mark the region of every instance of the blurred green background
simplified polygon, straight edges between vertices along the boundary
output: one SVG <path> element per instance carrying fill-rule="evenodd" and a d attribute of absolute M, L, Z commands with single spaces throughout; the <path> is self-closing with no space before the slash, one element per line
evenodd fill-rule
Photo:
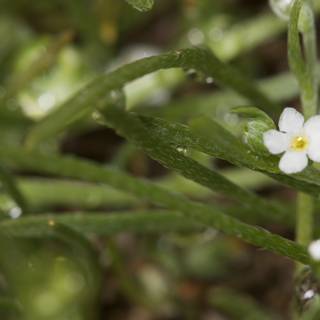
<path fill-rule="evenodd" d="M 292 277 L 293 263 L 257 249 L 212 230 L 197 229 L 192 231 L 152 233 L 110 232 L 109 236 L 98 235 L 92 232 L 85 237 L 77 231 L 49 220 L 55 228 L 51 236 L 28 239 L 0 236 L 0 319 L 47 320 L 123 319 L 134 320 L 163 319 L 201 319 L 205 320 L 226 319 L 288 319 L 293 289 Z M 98 74 L 110 71 L 126 63 L 173 49 L 201 45 L 207 46 L 222 60 L 234 65 L 243 72 L 260 83 L 263 89 L 283 104 L 294 104 L 298 92 L 297 85 L 287 73 L 286 22 L 275 17 L 267 0 L 157 0 L 152 11 L 140 12 L 134 9 L 124 0 L 1 0 L 0 23 L 0 145 L 22 145 L 29 128 Z M 116 92 L 112 98 L 116 104 L 126 102 L 128 109 L 186 123 L 198 114 L 206 114 L 217 119 L 235 134 L 242 134 L 243 122 L 230 109 L 243 103 L 242 99 L 233 93 L 218 89 L 213 78 L 207 78 L 193 70 L 168 69 L 154 73 L 126 85 L 123 92 Z M 151 208 L 149 204 L 107 187 L 38 175 L 33 172 L 17 171 L 16 175 L 18 185 L 28 202 L 28 211 L 20 207 L 10 196 L 5 185 L 0 188 L 0 219 L 18 219 L 28 212 L 38 215 L 49 213 L 56 215 L 67 213 L 77 216 L 79 212 L 99 214 L 118 213 Z M 57 152 L 74 155 L 104 164 L 108 163 L 135 176 L 151 179 L 175 191 L 185 192 L 193 199 L 230 205 L 225 200 L 209 191 L 171 173 L 110 130 L 98 125 L 93 121 L 97 115 L 93 114 L 91 119 L 79 122 L 66 133 L 48 141 L 41 146 L 43 152 Z M 206 165 L 218 168 L 230 179 L 265 196 L 289 201 L 293 196 L 292 192 L 261 175 L 244 169 L 236 169 L 222 161 L 213 161 L 200 154 L 191 155 Z M 292 230 L 278 225 L 268 225 L 269 229 L 288 237 L 292 237 Z M 180 152 L 188 153 L 182 146 Z"/>

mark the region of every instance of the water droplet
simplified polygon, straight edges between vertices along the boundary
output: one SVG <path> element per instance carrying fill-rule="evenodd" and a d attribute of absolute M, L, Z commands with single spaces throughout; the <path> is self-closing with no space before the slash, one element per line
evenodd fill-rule
<path fill-rule="evenodd" d="M 284 20 L 288 20 L 290 15 L 290 10 L 293 3 L 293 0 L 269 0 L 269 3 L 272 10 L 280 19 Z"/>
<path fill-rule="evenodd" d="M 200 29 L 196 28 L 192 28 L 188 33 L 188 39 L 191 44 L 195 46 L 203 43 L 205 38 L 203 33 Z"/>
<path fill-rule="evenodd" d="M 207 77 L 206 79 L 206 83 L 209 84 L 215 83 L 214 82 L 214 78 L 212 77 Z"/>
<path fill-rule="evenodd" d="M 48 220 L 48 224 L 50 227 L 54 227 L 56 223 L 55 222 L 53 219 L 49 219 L 51 220 Z"/>
<path fill-rule="evenodd" d="M 224 117 L 224 120 L 228 125 L 235 126 L 239 123 L 239 116 L 235 114 L 230 113 L 226 113 Z"/>
<path fill-rule="evenodd" d="M 207 77 L 206 76 L 204 73 L 200 72 L 195 69 L 191 68 L 191 69 L 186 70 L 187 77 L 192 80 L 200 82 L 206 82 Z"/>
<path fill-rule="evenodd" d="M 182 54 L 182 51 L 180 50 L 175 50 L 174 52 L 177 58 L 180 58 Z"/>
<path fill-rule="evenodd" d="M 97 122 L 100 122 L 102 120 L 102 116 L 100 112 L 96 111 L 95 110 L 92 114 L 92 119 Z"/>
<path fill-rule="evenodd" d="M 22 213 L 22 209 L 21 208 L 16 206 L 17 207 L 12 207 L 9 211 L 8 213 L 9 215 L 12 219 L 16 219 L 20 217 Z"/>
<path fill-rule="evenodd" d="M 39 96 L 37 100 L 38 102 L 39 107 L 44 111 L 47 112 L 56 104 L 56 97 L 53 93 L 49 92 L 45 92 Z"/>
<path fill-rule="evenodd" d="M 108 103 L 109 103 L 116 106 L 120 108 L 125 108 L 126 104 L 126 98 L 125 94 L 123 90 L 113 90 L 109 93 L 109 97 L 107 98 Z"/>
<path fill-rule="evenodd" d="M 179 145 L 176 149 L 178 152 L 184 154 L 182 155 L 187 155 L 188 153 L 188 149 L 184 147 L 180 146 Z"/>

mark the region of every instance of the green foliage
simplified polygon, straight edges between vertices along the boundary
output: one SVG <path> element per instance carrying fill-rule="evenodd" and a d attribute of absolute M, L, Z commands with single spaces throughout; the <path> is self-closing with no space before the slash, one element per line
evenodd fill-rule
<path fill-rule="evenodd" d="M 141 252 L 150 254 L 148 263 L 161 258 L 182 278 L 184 272 L 176 255 L 167 253 L 175 246 L 200 248 L 207 234 L 214 231 L 214 240 L 207 247 L 216 246 L 218 241 L 233 241 L 225 248 L 234 247 L 244 256 L 247 249 L 237 238 L 255 247 L 269 251 L 312 269 L 316 265 L 309 255 L 307 246 L 320 226 L 313 212 L 319 207 L 320 181 L 319 167 L 311 164 L 300 174 L 286 175 L 279 168 L 279 157 L 269 153 L 263 142 L 263 133 L 274 128 L 284 102 L 291 101 L 300 94 L 303 112 L 307 119 L 318 111 L 319 68 L 316 49 L 315 18 L 311 1 L 294 0 L 288 18 L 288 57 L 291 71 L 273 75 L 269 79 L 255 80 L 257 72 L 270 70 L 263 67 L 264 60 L 250 61 L 260 53 L 251 55 L 248 51 L 284 30 L 287 25 L 267 12 L 245 20 L 236 10 L 228 12 L 229 3 L 205 1 L 200 4 L 178 1 L 174 6 L 168 1 L 136 0 L 126 0 L 132 7 L 141 12 L 152 10 L 151 14 L 142 14 L 132 9 L 122 0 L 88 1 L 83 4 L 45 1 L 30 7 L 20 20 L 20 12 L 25 10 L 23 3 L 7 4 L 11 19 L 33 24 L 25 35 L 22 31 L 25 27 L 0 17 L 0 35 L 6 36 L 10 29 L 16 28 L 0 47 L 0 237 L 0 268 L 5 284 L 0 283 L 0 314 L 16 319 L 20 314 L 25 320 L 78 319 L 97 319 L 96 303 L 100 285 L 102 268 L 110 268 L 119 282 L 120 290 L 129 301 L 157 312 L 159 297 L 149 299 L 148 289 L 157 293 L 181 290 L 162 289 L 166 282 L 178 283 L 174 276 L 158 278 L 152 273 L 152 288 L 143 289 L 144 278 L 138 279 L 141 269 L 127 270 L 126 261 L 116 238 L 118 234 L 139 235 L 137 248 L 131 246 L 131 239 L 119 242 L 130 243 L 129 250 L 141 258 Z M 169 13 L 174 15 L 181 11 L 185 28 L 177 28 L 175 38 L 167 36 L 171 29 L 164 29 L 170 51 L 142 48 L 132 59 L 121 52 L 128 38 L 137 36 L 152 20 Z M 214 290 L 207 298 L 208 304 L 233 319 L 265 319 L 278 317 L 247 295 L 230 289 Z M 25 42 L 32 48 L 47 31 L 51 36 L 36 56 L 26 58 Z M 199 261 L 204 251 L 192 257 L 194 275 L 199 275 L 198 265 L 210 276 L 211 266 L 203 267 Z M 302 319 L 315 319 L 319 312 L 318 294 L 313 303 Z M 226 269 L 224 257 L 213 254 L 207 262 L 219 258 L 219 270 Z M 183 318 L 202 318 L 193 310 L 184 310 Z M 40 11 L 44 19 L 34 23 L 29 22 Z M 177 310 L 176 297 L 169 295 L 174 305 L 171 310 Z M 85 141 L 84 146 L 76 148 L 79 137 Z M 111 136 L 107 142 L 104 135 L 100 146 L 99 134 Z M 56 21 L 60 7 L 67 8 Z M 30 116 L 30 108 L 37 109 L 36 116 Z M 162 241 L 171 243 L 164 251 Z M 156 21 L 154 30 L 164 27 Z M 295 226 L 296 240 L 290 239 Z M 196 14 L 189 14 L 194 6 L 198 9 Z M 24 57 L 22 70 L 18 57 Z M 164 256 L 156 257 L 158 248 Z M 223 256 L 231 256 L 228 248 Z M 86 141 L 88 133 L 94 136 Z"/>
<path fill-rule="evenodd" d="M 147 11 L 151 10 L 154 4 L 154 0 L 126 0 L 128 3 L 136 9 L 140 11 Z"/>
<path fill-rule="evenodd" d="M 101 75 L 95 79 L 79 92 L 49 115 L 33 128 L 28 137 L 26 142 L 28 147 L 33 147 L 41 141 L 55 135 L 74 122 L 90 114 L 94 109 L 105 103 L 103 98 L 107 92 L 120 89 L 124 85 L 129 82 L 147 74 L 158 70 L 179 67 L 186 69 L 195 69 L 209 77 L 213 77 L 220 84 L 231 88 L 272 114 L 279 111 L 279 107 L 257 89 L 246 77 L 230 66 L 225 64 L 217 59 L 212 53 L 205 49 L 196 48 L 191 49 L 177 50 L 170 53 L 144 59 L 122 67 L 107 75 Z"/>

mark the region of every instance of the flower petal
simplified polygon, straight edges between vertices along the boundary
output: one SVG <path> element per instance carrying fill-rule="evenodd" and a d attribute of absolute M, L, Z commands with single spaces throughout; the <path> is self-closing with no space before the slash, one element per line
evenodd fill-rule
<path fill-rule="evenodd" d="M 287 151 L 281 158 L 279 165 L 280 170 L 287 174 L 291 174 L 300 172 L 305 169 L 308 164 L 308 159 L 306 153 L 304 152 Z"/>
<path fill-rule="evenodd" d="M 264 144 L 271 154 L 279 154 L 285 151 L 289 148 L 289 136 L 285 133 L 280 132 L 276 130 L 272 129 L 265 132 L 263 135 Z"/>
<path fill-rule="evenodd" d="M 303 128 L 304 118 L 302 114 L 293 108 L 285 108 L 280 117 L 279 122 L 279 127 L 280 131 L 290 133 L 294 133 L 301 132 Z"/>
<path fill-rule="evenodd" d="M 304 123 L 304 127 L 306 134 L 310 137 L 312 137 L 314 135 L 319 135 L 320 133 L 320 115 L 316 115 L 307 120 L 305 124 Z"/>
<path fill-rule="evenodd" d="M 310 135 L 310 140 L 307 153 L 310 159 L 316 162 L 320 162 L 320 132 L 319 132 L 316 134 Z"/>

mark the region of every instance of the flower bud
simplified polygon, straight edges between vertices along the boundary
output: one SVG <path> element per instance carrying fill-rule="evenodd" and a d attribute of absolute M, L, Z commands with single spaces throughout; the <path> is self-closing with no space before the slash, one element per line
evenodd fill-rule
<path fill-rule="evenodd" d="M 264 132 L 274 128 L 274 126 L 270 126 L 270 123 L 268 123 L 262 120 L 249 120 L 245 126 L 245 130 L 243 136 L 244 141 L 248 146 L 254 153 L 259 154 L 267 155 L 269 153 L 268 152 L 264 144 L 263 137 Z"/>
<path fill-rule="evenodd" d="M 248 120 L 247 121 L 243 136 L 244 141 L 253 152 L 257 154 L 269 154 L 264 144 L 263 137 L 264 132 L 265 132 L 276 127 L 273 121 L 266 113 L 259 109 L 254 107 L 240 107 L 232 109 L 232 112 L 237 114 Z"/>

